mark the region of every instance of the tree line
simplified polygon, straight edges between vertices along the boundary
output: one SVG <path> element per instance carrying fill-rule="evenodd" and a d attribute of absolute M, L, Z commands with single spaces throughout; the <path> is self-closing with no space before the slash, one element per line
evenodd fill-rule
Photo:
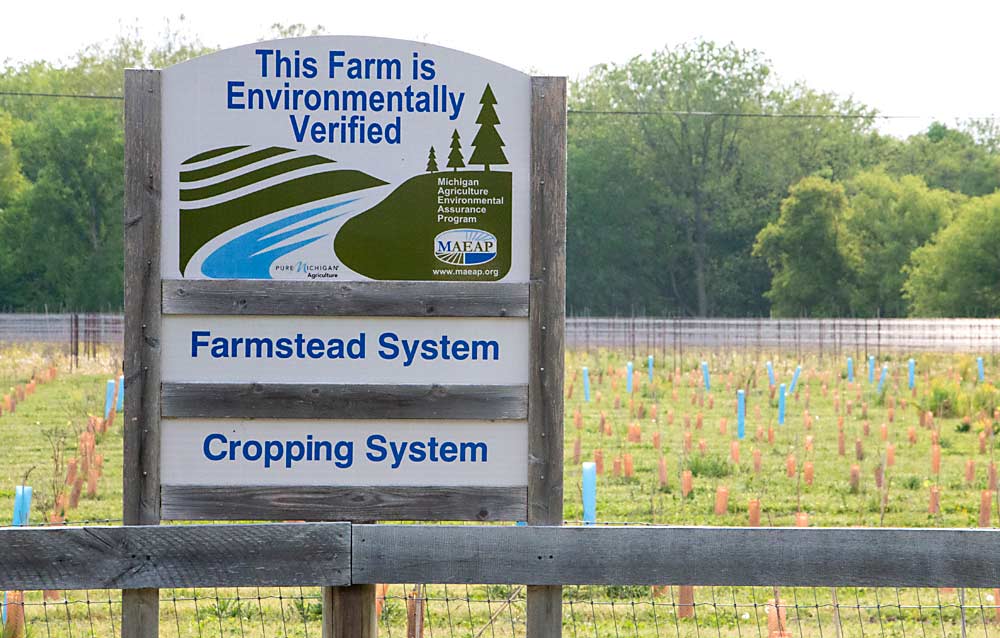
<path fill-rule="evenodd" d="M 1000 200 L 993 195 L 1000 186 L 1000 136 L 992 121 L 970 121 L 954 129 L 935 123 L 924 132 L 903 140 L 878 133 L 876 112 L 865 105 L 797 83 L 781 84 L 761 52 L 697 41 L 618 64 L 599 66 L 572 87 L 569 138 L 568 302 L 572 311 L 598 315 L 635 312 L 698 316 L 872 317 L 996 315 L 1000 310 L 1000 252 L 991 248 L 1000 232 Z"/>
<path fill-rule="evenodd" d="M 878 132 L 878 112 L 855 100 L 817 91 L 800 82 L 782 83 L 762 52 L 697 40 L 617 64 L 599 65 L 570 86 L 568 185 L 567 301 L 570 313 L 599 315 L 639 313 L 690 316 L 994 316 L 1000 309 L 1000 132 L 992 121 L 970 121 L 951 127 L 936 123 L 921 133 L 902 140 Z M 163 67 L 211 50 L 173 31 L 152 45 L 131 33 L 109 44 L 88 47 L 67 63 L 36 62 L 9 64 L 0 70 L 0 310 L 119 310 L 122 304 L 122 104 L 121 100 L 26 97 L 12 92 L 119 96 L 125 67 Z M 304 26 L 275 26 L 271 37 L 305 34 Z"/>

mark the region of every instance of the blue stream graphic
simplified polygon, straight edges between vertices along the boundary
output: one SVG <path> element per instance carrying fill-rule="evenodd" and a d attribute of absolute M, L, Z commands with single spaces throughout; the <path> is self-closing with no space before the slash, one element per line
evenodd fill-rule
<path fill-rule="evenodd" d="M 296 229 L 270 236 L 280 230 L 298 222 L 348 204 L 358 200 L 352 199 L 298 213 L 265 225 L 235 238 L 217 249 L 204 260 L 201 268 L 203 275 L 213 278 L 250 279 L 271 279 L 270 266 L 279 257 L 327 236 L 321 235 L 283 246 L 271 249 L 272 246 L 340 216 L 344 213 L 327 217 Z"/>

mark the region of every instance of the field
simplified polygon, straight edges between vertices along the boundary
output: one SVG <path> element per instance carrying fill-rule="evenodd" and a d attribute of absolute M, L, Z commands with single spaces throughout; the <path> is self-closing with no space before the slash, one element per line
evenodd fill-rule
<path fill-rule="evenodd" d="M 654 382 L 649 382 L 644 362 L 637 362 L 634 393 L 627 396 L 623 355 L 599 350 L 589 355 L 576 352 L 567 356 L 566 445 L 566 517 L 575 520 L 581 518 L 580 463 L 574 463 L 573 448 L 579 438 L 582 462 L 593 460 L 594 449 L 603 452 L 605 471 L 598 479 L 597 515 L 600 521 L 651 522 L 660 524 L 747 525 L 749 499 L 760 499 L 762 525 L 795 526 L 797 513 L 806 513 L 812 526 L 965 527 L 977 525 L 982 490 L 989 488 L 989 476 L 996 446 L 994 410 L 1000 403 L 1000 392 L 988 380 L 978 384 L 975 356 L 916 356 L 915 394 L 907 386 L 907 357 L 879 360 L 874 383 L 869 383 L 865 361 L 855 362 L 855 383 L 847 383 L 845 358 L 772 359 L 777 383 L 790 386 L 796 365 L 803 368 L 794 394 L 788 395 L 784 425 L 778 423 L 778 402 L 770 390 L 764 361 L 750 354 L 710 353 L 691 357 L 675 373 L 654 370 Z M 744 385 L 747 398 L 745 439 L 737 438 L 736 390 Z M 718 487 L 727 488 L 729 503 L 724 514 L 714 514 Z M 624 464 L 631 454 L 634 476 L 614 475 L 615 459 Z M 590 368 L 591 402 L 584 401 L 581 369 Z M 686 497 L 681 496 L 681 475 L 686 470 L 692 473 L 692 492 Z M 929 513 L 931 487 L 940 489 L 938 512 Z M 711 391 L 706 393 L 700 361 L 709 363 Z M 939 472 L 932 467 L 933 440 L 941 447 Z M 876 391 L 882 365 L 889 366 L 883 393 Z M 630 424 L 641 432 L 641 442 L 628 442 Z M 666 485 L 660 484 L 658 463 L 662 456 L 666 466 Z M 858 467 L 857 487 L 850 483 L 852 465 Z M 760 471 L 754 471 L 754 451 L 761 453 Z M 967 464 L 972 461 L 972 480 L 966 480 Z M 878 472 L 884 475 L 881 488 L 875 484 Z M 843 454 L 838 448 L 841 430 L 844 438 Z M 993 362 L 987 356 L 983 367 L 989 371 Z M 738 445 L 738 461 L 733 461 L 733 445 Z M 685 436 L 691 436 L 690 450 L 684 448 Z M 808 463 L 812 466 L 812 481 L 806 476 Z M 980 433 L 985 433 L 984 448 L 980 448 Z M 996 502 L 990 509 L 998 522 Z M 658 434 L 661 449 L 653 447 Z M 603 413 L 606 430 L 600 428 Z"/>
<path fill-rule="evenodd" d="M 918 355 L 914 392 L 907 387 L 907 354 L 881 358 L 877 363 L 874 383 L 869 383 L 866 360 L 855 361 L 855 383 L 847 382 L 844 357 L 808 355 L 798 358 L 754 351 L 687 352 L 685 360 L 657 361 L 650 382 L 645 357 L 636 358 L 633 393 L 627 393 L 625 352 L 597 350 L 567 352 L 565 443 L 565 519 L 574 525 L 583 519 L 581 465 L 600 451 L 604 467 L 596 482 L 598 523 L 697 525 L 748 525 L 752 500 L 759 501 L 760 524 L 778 526 L 969 527 L 1000 522 L 995 482 L 996 418 L 1000 392 L 994 386 L 997 357 L 984 358 L 985 380 L 979 381 L 975 355 Z M 872 632 L 892 634 L 988 635 L 995 614 L 994 591 L 968 590 L 697 588 L 693 618 L 685 618 L 678 588 L 620 587 L 567 587 L 564 608 L 566 635 L 699 636 L 705 630 L 717 635 L 769 634 L 862 636 Z M 15 486 L 24 482 L 34 487 L 32 522 L 118 524 L 121 517 L 121 416 L 106 433 L 95 433 L 95 452 L 104 459 L 93 497 L 83 493 L 76 508 L 54 510 L 70 498 L 65 479 L 70 459 L 82 459 L 80 439 L 103 415 L 105 381 L 114 376 L 121 353 L 102 351 L 70 372 L 69 360 L 53 348 L 0 348 L 0 396 L 56 367 L 55 379 L 38 383 L 13 412 L 0 415 L 0 512 L 11 512 Z M 319 599 L 316 590 L 241 589 L 162 591 L 161 635 L 319 635 Z M 524 630 L 524 590 L 516 586 L 426 587 L 427 635 L 522 635 Z M 27 593 L 28 635 L 112 635 L 121 619 L 118 592 L 78 592 L 44 601 L 40 592 Z M 385 635 L 405 635 L 408 585 L 389 588 L 381 620 Z M 778 423 L 778 396 L 770 389 L 765 361 L 772 360 L 776 382 L 790 386 L 796 366 L 802 367 L 795 391 L 787 396 L 784 425 Z M 736 391 L 746 390 L 745 438 L 737 437 Z M 777 597 L 786 619 L 776 629 L 777 615 L 766 605 Z M 589 370 L 591 400 L 584 400 L 582 367 Z M 701 362 L 707 363 L 712 390 L 705 390 Z M 888 370 L 881 393 L 877 384 L 883 364 Z M 683 495 L 684 473 L 690 472 L 691 491 Z M 932 491 L 937 491 L 938 511 L 931 512 Z"/>

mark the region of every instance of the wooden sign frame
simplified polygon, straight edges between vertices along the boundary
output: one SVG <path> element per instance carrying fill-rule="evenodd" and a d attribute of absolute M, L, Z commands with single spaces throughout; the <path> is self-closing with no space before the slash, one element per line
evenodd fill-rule
<path fill-rule="evenodd" d="M 157 525 L 163 520 L 456 520 L 475 521 L 526 520 L 529 525 L 561 525 L 563 497 L 563 385 L 565 289 L 566 152 L 566 80 L 561 77 L 531 77 L 531 237 L 530 284 L 434 282 L 284 282 L 241 280 L 163 281 L 160 272 L 161 194 L 161 76 L 158 70 L 128 70 L 125 76 L 125 345 L 124 517 L 126 525 Z M 160 483 L 160 416 L 214 417 L 270 417 L 279 416 L 386 418 L 453 418 L 528 419 L 528 475 L 526 488 L 438 487 L 175 487 L 163 489 Z M 412 386 L 253 384 L 166 384 L 161 381 L 160 355 L 163 315 L 190 314 L 452 317 L 528 317 L 530 338 L 530 370 L 528 386 Z M 122 636 L 155 636 L 158 625 L 158 590 L 123 591 Z M 542 586 L 528 589 L 528 631 L 531 636 L 556 635 L 561 624 L 561 588 Z M 345 592 L 328 592 L 329 603 L 352 598 Z"/>

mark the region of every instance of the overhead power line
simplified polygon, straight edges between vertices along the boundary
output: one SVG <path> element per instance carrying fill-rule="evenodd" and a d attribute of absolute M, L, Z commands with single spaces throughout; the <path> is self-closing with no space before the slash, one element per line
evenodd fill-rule
<path fill-rule="evenodd" d="M 75 94 L 53 93 L 27 92 L 10 91 L 0 91 L 0 96 L 28 97 L 51 98 L 86 99 L 105 100 L 123 100 L 124 96 L 116 95 Z"/>
<path fill-rule="evenodd" d="M 601 110 L 569 109 L 568 115 L 594 115 L 661 116 L 666 115 L 689 116 L 751 118 L 817 119 L 932 119 L 931 116 L 909 115 L 889 115 L 845 113 L 827 113 L 823 114 L 805 113 L 753 113 L 704 111 L 692 110 L 688 111 L 678 110 Z"/>

